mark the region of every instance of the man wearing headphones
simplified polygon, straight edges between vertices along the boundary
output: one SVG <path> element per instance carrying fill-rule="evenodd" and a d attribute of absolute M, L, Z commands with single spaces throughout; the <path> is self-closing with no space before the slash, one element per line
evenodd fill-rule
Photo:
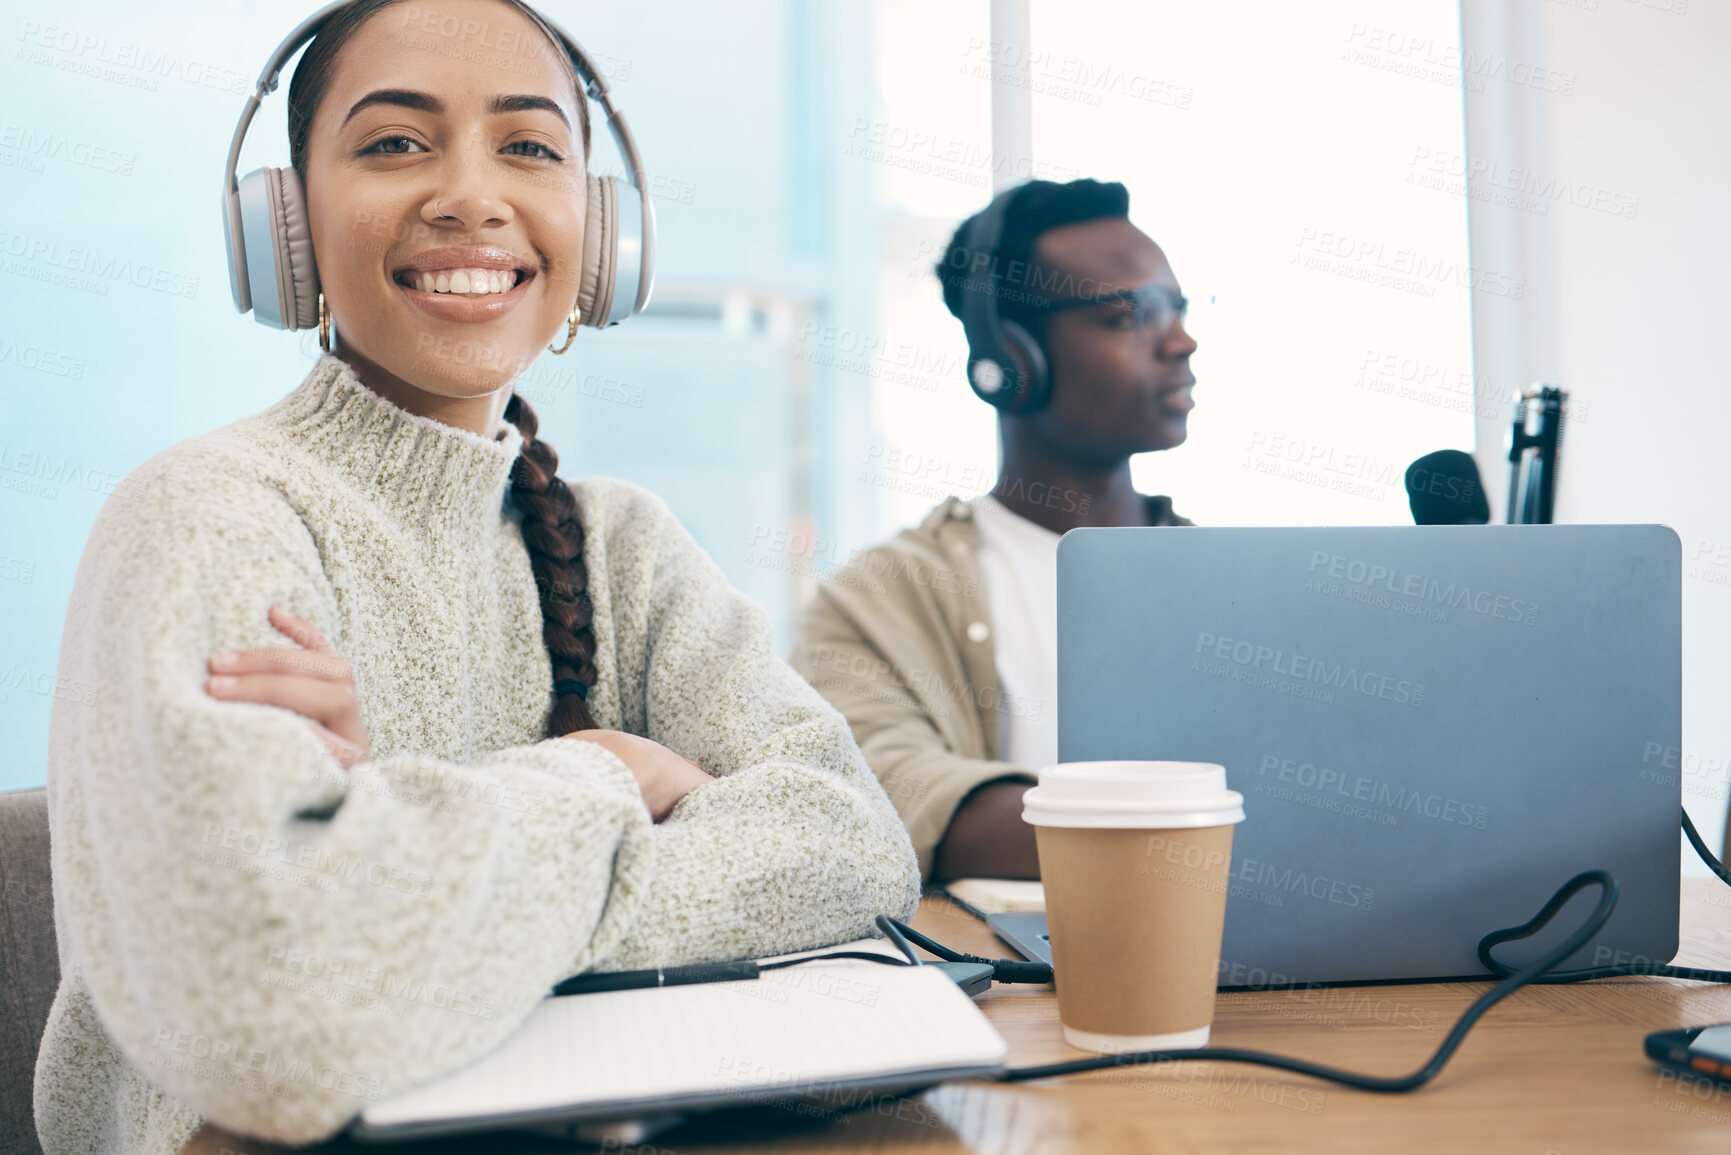
<path fill-rule="evenodd" d="M 1056 551 L 1061 534 L 1078 526 L 1166 526 L 1191 524 L 1173 513 L 1170 499 L 1135 492 L 1128 463 L 1134 454 L 1176 447 L 1185 440 L 1194 382 L 1188 359 L 1198 346 L 1183 326 L 1186 302 L 1161 248 L 1127 220 L 1128 193 L 1122 184 L 1079 180 L 1063 184 L 1036 180 L 1006 191 L 959 227 L 937 269 L 947 307 L 963 322 L 970 348 L 967 374 L 976 393 L 998 409 L 1003 466 L 992 492 L 968 501 L 951 496 L 912 528 L 864 554 L 822 586 L 803 619 L 792 663 L 848 718 L 858 743 L 907 824 L 926 877 L 1039 877 L 1033 829 L 1021 820 L 1021 798 L 1039 767 L 1056 762 Z"/>

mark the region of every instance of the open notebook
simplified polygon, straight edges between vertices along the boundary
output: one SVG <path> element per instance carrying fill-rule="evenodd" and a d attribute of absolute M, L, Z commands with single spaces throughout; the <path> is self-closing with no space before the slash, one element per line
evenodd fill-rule
<path fill-rule="evenodd" d="M 960 878 L 945 883 L 944 888 L 949 894 L 985 914 L 1040 912 L 1045 911 L 1045 899 L 1042 882 L 1035 880 L 1030 881 L 992 878 Z"/>
<path fill-rule="evenodd" d="M 949 1079 L 990 1075 L 1001 1069 L 1007 1045 L 963 992 L 936 968 L 890 966 L 835 959 L 769 972 L 756 980 L 577 995 L 544 1000 L 506 1044 L 459 1072 L 368 1106 L 350 1128 L 357 1140 L 387 1141 L 499 1128 L 591 1134 L 599 1124 L 667 1116 L 720 1106 L 798 1098 L 841 1112 L 876 1095 L 916 1089 Z"/>

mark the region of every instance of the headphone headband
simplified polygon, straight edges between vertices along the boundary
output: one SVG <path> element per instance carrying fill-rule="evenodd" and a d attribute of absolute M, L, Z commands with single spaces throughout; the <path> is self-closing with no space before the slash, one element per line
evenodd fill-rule
<path fill-rule="evenodd" d="M 1000 301 L 1003 283 L 998 250 L 1007 213 L 1023 186 L 1019 185 L 1000 191 L 967 230 L 964 245 L 969 264 L 963 280 L 962 319 L 970 353 L 967 368 L 968 381 L 976 394 L 1002 412 L 1014 414 L 1030 413 L 1044 406 L 1050 396 L 1050 379 L 1044 350 L 1023 325 L 1002 319 Z M 975 269 L 984 261 L 985 276 L 976 276 Z"/>
<path fill-rule="evenodd" d="M 965 284 L 963 301 L 964 330 L 971 346 L 991 343 L 997 323 L 997 301 L 999 284 L 997 251 L 1005 216 L 1020 186 L 1001 191 L 978 216 L 970 227 L 966 239 L 970 279 L 983 258 L 985 265 L 985 279 L 989 287 L 984 292 Z"/>
<path fill-rule="evenodd" d="M 554 21 L 537 12 L 536 16 L 554 33 L 571 59 L 588 97 L 599 103 L 638 196 L 636 205 L 641 217 L 617 228 L 617 261 L 612 266 L 619 283 L 611 291 L 607 316 L 587 318 L 588 323 L 600 326 L 617 323 L 646 308 L 653 289 L 653 256 L 655 224 L 648 179 L 633 137 L 602 76 L 580 45 Z M 237 311 L 247 312 L 253 305 L 246 250 L 247 237 L 237 170 L 242 143 L 264 96 L 278 89 L 281 70 L 291 55 L 316 36 L 337 13 L 352 6 L 357 0 L 335 0 L 307 17 L 282 41 L 266 63 L 238 121 L 228 153 L 224 177 L 225 235 L 227 240 L 231 287 Z M 631 205 L 621 197 L 620 211 Z"/>

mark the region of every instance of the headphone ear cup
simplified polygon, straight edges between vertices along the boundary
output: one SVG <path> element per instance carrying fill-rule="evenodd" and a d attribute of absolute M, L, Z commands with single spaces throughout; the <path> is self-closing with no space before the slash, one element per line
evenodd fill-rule
<path fill-rule="evenodd" d="M 282 169 L 264 168 L 270 213 L 270 223 L 284 329 L 306 329 L 316 327 L 318 323 L 317 299 L 320 289 L 303 189 L 298 172 L 291 167 Z"/>
<path fill-rule="evenodd" d="M 583 240 L 581 276 L 577 298 L 583 325 L 605 328 L 612 306 L 616 277 L 619 218 L 617 202 L 618 192 L 616 178 L 591 175 L 587 177 L 587 209 Z"/>
<path fill-rule="evenodd" d="M 999 404 L 1004 411 L 1019 414 L 1028 414 L 1044 408 L 1050 397 L 1050 376 L 1043 348 L 1027 329 L 1016 321 L 1002 320 L 1000 324 L 1002 346 L 1012 363 L 1018 388 Z"/>
<path fill-rule="evenodd" d="M 1007 356 L 1001 355 L 995 350 L 983 350 L 971 345 L 966 370 L 967 380 L 975 395 L 995 408 L 1002 409 L 1009 405 L 1017 389 L 1017 369 Z"/>

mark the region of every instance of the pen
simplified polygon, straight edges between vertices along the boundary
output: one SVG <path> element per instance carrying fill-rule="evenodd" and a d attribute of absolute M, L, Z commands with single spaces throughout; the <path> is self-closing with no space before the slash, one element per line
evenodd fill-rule
<path fill-rule="evenodd" d="M 591 993 L 726 981 L 758 979 L 761 967 L 754 959 L 725 962 L 666 967 L 645 970 L 576 975 L 560 982 L 552 988 L 551 997 Z"/>

